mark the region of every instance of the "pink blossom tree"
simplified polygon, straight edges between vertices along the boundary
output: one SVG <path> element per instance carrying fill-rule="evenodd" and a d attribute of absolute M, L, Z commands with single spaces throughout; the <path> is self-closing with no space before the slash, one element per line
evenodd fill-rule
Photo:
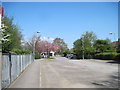
<path fill-rule="evenodd" d="M 50 53 L 50 51 L 52 51 L 56 52 L 59 48 L 59 46 L 55 43 L 51 43 L 47 41 L 39 41 L 38 43 L 37 41 L 36 50 L 37 51 L 43 53 Z"/>
<path fill-rule="evenodd" d="M 26 47 L 27 47 L 32 50 L 37 54 L 40 53 L 38 54 L 42 53 L 46 53 L 48 54 L 51 52 L 49 51 L 53 51 L 56 52 L 59 48 L 60 47 L 57 43 L 53 42 L 53 43 L 46 41 L 41 40 L 40 35 L 39 37 L 35 35 L 29 40 L 29 41 Z"/>

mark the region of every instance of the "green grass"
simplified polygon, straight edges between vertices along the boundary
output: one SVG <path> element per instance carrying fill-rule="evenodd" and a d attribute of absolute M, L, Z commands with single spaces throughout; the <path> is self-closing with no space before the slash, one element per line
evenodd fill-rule
<path fill-rule="evenodd" d="M 45 58 L 48 59 L 56 59 L 54 58 Z"/>

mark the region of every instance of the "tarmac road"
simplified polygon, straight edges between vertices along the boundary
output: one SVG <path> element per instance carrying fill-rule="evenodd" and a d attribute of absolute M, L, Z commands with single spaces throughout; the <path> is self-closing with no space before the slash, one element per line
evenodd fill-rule
<path fill-rule="evenodd" d="M 108 63 L 105 61 L 97 60 L 99 61 L 93 60 L 70 60 L 63 57 L 56 57 L 56 59 L 52 60 L 41 61 L 40 65 L 41 67 L 41 86 L 43 88 L 117 88 L 118 86 L 118 64 L 114 64 Z"/>
<path fill-rule="evenodd" d="M 11 84 L 9 88 L 118 88 L 118 64 L 116 63 L 111 63 L 107 61 L 95 60 L 70 60 L 64 57 L 55 57 L 55 59 L 47 60 L 41 59 L 43 60 L 36 60 L 24 71 L 22 75 Z"/>

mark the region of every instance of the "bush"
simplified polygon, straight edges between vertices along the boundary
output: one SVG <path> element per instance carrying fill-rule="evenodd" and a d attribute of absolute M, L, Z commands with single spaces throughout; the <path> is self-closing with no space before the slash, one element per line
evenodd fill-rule
<path fill-rule="evenodd" d="M 116 57 L 116 60 L 119 60 L 120 58 L 120 53 L 118 53 Z"/>
<path fill-rule="evenodd" d="M 13 49 L 12 52 L 18 54 L 30 54 L 32 52 L 30 50 L 20 49 Z"/>
<path fill-rule="evenodd" d="M 94 56 L 96 57 L 94 58 L 99 59 L 112 60 L 116 60 L 120 58 L 120 53 L 112 52 L 107 52 L 103 53 L 99 53 Z"/>
<path fill-rule="evenodd" d="M 41 59 L 41 55 L 39 54 L 35 54 L 35 59 Z"/>

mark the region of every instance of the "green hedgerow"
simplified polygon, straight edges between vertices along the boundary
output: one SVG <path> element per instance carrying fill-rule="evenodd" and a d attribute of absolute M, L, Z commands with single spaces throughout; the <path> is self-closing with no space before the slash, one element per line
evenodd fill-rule
<path fill-rule="evenodd" d="M 99 53 L 94 56 L 96 57 L 94 58 L 99 59 L 111 60 L 115 60 L 119 59 L 120 55 L 120 53 L 114 52 L 105 52 L 103 53 Z"/>

